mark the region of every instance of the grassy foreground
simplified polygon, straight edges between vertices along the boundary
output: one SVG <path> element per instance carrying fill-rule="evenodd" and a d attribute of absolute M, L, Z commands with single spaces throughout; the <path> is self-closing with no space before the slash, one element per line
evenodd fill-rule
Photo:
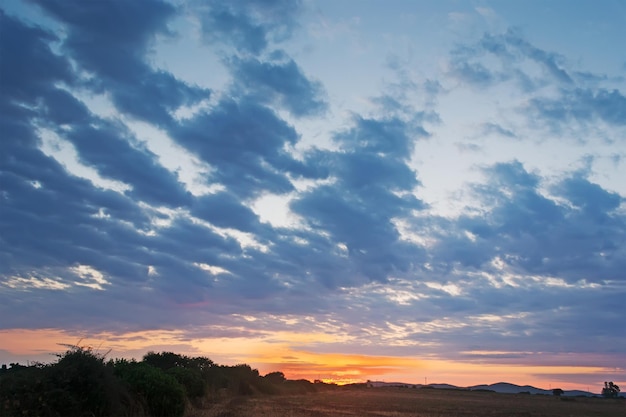
<path fill-rule="evenodd" d="M 268 417 L 324 417 L 328 416 L 425 417 L 561 417 L 626 417 L 626 401 L 617 399 L 587 398 L 562 398 L 550 396 L 459 391 L 453 390 L 381 388 L 362 389 L 344 389 L 299 395 L 257 396 L 232 398 L 205 410 L 197 410 L 192 417 L 241 417 L 245 416 Z"/>

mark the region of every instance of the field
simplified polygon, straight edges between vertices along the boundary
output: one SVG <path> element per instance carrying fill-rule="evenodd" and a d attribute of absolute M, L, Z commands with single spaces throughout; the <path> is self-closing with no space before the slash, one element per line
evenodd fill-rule
<path fill-rule="evenodd" d="M 387 388 L 347 389 L 300 395 L 238 397 L 227 400 L 208 409 L 196 412 L 192 417 L 301 417 L 360 416 L 383 417 L 479 417 L 622 417 L 626 416 L 626 401 L 595 398 L 562 398 L 557 397 L 519 394 L 500 394 L 489 392 L 473 392 L 449 390 Z"/>

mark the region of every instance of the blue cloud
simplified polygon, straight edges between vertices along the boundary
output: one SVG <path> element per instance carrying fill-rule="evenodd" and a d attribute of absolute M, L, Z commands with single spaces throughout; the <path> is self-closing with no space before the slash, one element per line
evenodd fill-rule
<path fill-rule="evenodd" d="M 624 200 L 619 194 L 605 190 L 597 184 L 592 183 L 578 175 L 567 179 L 562 182 L 557 189 L 564 196 L 575 206 L 581 208 L 585 213 L 603 215 L 612 215 Z"/>
<path fill-rule="evenodd" d="M 91 114 L 86 106 L 65 90 L 53 86 L 61 81 L 70 84 L 76 78 L 67 60 L 52 53 L 48 45 L 51 39 L 50 35 L 38 29 L 29 28 L 7 17 L 7 25 L 2 28 L 14 29 L 16 34 L 22 37 L 33 50 L 25 53 L 23 49 L 3 46 L 3 56 L 12 62 L 17 62 L 16 69 L 24 68 L 19 77 L 10 71 L 7 75 L 7 82 L 16 81 L 5 93 L 6 101 L 3 106 L 11 108 L 20 123 L 37 123 L 41 127 L 47 127 L 74 144 L 81 159 L 88 165 L 92 166 L 103 176 L 119 180 L 131 185 L 133 195 L 145 200 L 162 204 L 178 206 L 188 203 L 188 194 L 176 176 L 158 164 L 156 156 L 140 146 L 131 146 L 132 137 L 127 130 L 118 124 L 100 119 Z M 33 137 L 32 133 L 23 132 L 18 136 L 12 136 L 9 140 L 13 139 L 24 140 L 27 136 Z M 14 104 L 23 102 L 32 109 L 27 111 Z M 38 68 L 50 68 L 50 72 L 40 72 Z M 2 45 L 12 45 L 8 42 L 3 37 Z M 16 121 L 5 121 L 10 125 Z M 61 126 L 70 129 L 64 131 Z M 26 131 L 30 128 L 21 127 Z"/>
<path fill-rule="evenodd" d="M 497 135 L 509 138 L 517 138 L 517 135 L 513 131 L 502 126 L 496 123 L 489 122 L 482 124 L 482 134 L 497 134 Z"/>
<path fill-rule="evenodd" d="M 490 86 L 513 79 L 527 93 L 536 93 L 530 100 L 525 112 L 535 125 L 537 120 L 546 121 L 552 128 L 560 131 L 570 121 L 594 123 L 597 119 L 616 126 L 622 126 L 626 118 L 626 99 L 620 90 L 607 88 L 602 85 L 609 79 L 605 74 L 584 73 L 569 69 L 568 64 L 563 56 L 534 46 L 514 29 L 499 35 L 487 34 L 475 45 L 457 47 L 450 57 L 450 75 L 464 82 L 481 87 Z M 529 61 L 535 63 L 543 70 L 543 76 L 537 76 L 521 65 Z M 538 92 L 542 87 L 558 85 L 556 95 L 546 96 Z M 497 62 L 489 61 L 489 56 L 497 58 Z"/>
<path fill-rule="evenodd" d="M 0 11 L 0 54 L 5 60 L 10 58 L 11 65 L 2 65 L 2 80 L 3 96 L 10 97 L 19 102 L 33 103 L 42 90 L 49 90 L 51 80 L 72 85 L 74 77 L 69 61 L 53 53 L 49 46 L 51 42 L 58 40 L 57 36 L 48 31 L 38 27 L 31 27 L 12 17 L 5 14 L 3 10 Z M 11 40 L 20 39 L 19 43 Z"/>
<path fill-rule="evenodd" d="M 159 164 L 156 155 L 139 145 L 132 146 L 133 137 L 127 130 L 112 123 L 102 121 L 98 124 L 92 123 L 87 126 L 77 126 L 69 133 L 64 136 L 73 143 L 78 151 L 80 159 L 97 170 L 103 176 L 119 180 L 131 185 L 132 189 L 127 193 L 152 204 L 160 204 L 177 207 L 189 204 L 191 195 L 178 180 L 176 175 Z"/>
<path fill-rule="evenodd" d="M 518 33 L 509 29 L 502 39 L 509 45 L 515 48 L 523 55 L 540 64 L 554 79 L 566 84 L 570 84 L 573 82 L 571 77 L 568 73 L 562 66 L 563 57 L 555 53 L 546 51 L 536 47 L 524 39 Z M 491 48 L 490 51 L 497 54 L 503 50 L 502 48 L 497 49 Z"/>
<path fill-rule="evenodd" d="M 354 118 L 354 127 L 350 128 L 345 131 L 335 135 L 334 140 L 341 145 L 349 148 L 356 147 L 362 152 L 375 153 L 381 153 L 396 158 L 403 159 L 409 156 L 414 146 L 414 139 L 426 137 L 428 134 L 421 126 L 411 129 L 412 127 L 402 120 L 398 118 L 382 119 L 374 119 L 366 118 L 356 115 Z"/>
<path fill-rule="evenodd" d="M 181 206 L 190 203 L 190 195 L 174 174 L 160 165 L 156 156 L 137 142 L 133 135 L 122 125 L 93 116 L 84 105 L 64 90 L 54 90 L 45 96 L 46 112 L 51 128 L 74 145 L 82 162 L 94 168 L 103 176 L 121 181 L 132 186 L 131 194 L 142 200 L 152 203 L 173 206 Z M 60 124 L 70 128 L 68 132 L 57 128 Z"/>
<path fill-rule="evenodd" d="M 407 272 L 420 255 L 419 249 L 402 241 L 392 219 L 408 216 L 412 210 L 421 210 L 426 206 L 410 193 L 419 183 L 415 173 L 401 161 L 413 146 L 408 134 L 408 126 L 398 120 L 378 120 L 356 117 L 352 128 L 335 136 L 336 141 L 352 150 L 336 153 L 329 161 L 329 175 L 336 180 L 332 185 L 321 186 L 299 196 L 291 205 L 292 209 L 304 218 L 313 229 L 329 233 L 334 240 L 346 245 L 347 255 L 360 275 L 372 280 L 385 280 L 389 274 Z M 408 196 L 402 197 L 393 192 L 409 192 Z"/>
<path fill-rule="evenodd" d="M 570 204 L 558 203 L 539 192 L 539 177 L 529 173 L 517 162 L 497 164 L 488 170 L 490 181 L 488 186 L 474 188 L 481 200 L 490 208 L 479 217 L 460 217 L 457 225 L 449 230 L 466 230 L 477 236 L 479 240 L 461 239 L 456 235 L 443 233 L 441 244 L 435 252 L 434 259 L 441 257 L 446 264 L 454 260 L 454 256 L 459 256 L 458 261 L 488 268 L 486 263 L 498 256 L 523 273 L 553 276 L 570 281 L 586 280 L 597 281 L 619 279 L 619 270 L 625 266 L 619 242 L 626 236 L 626 219 L 615 210 L 621 202 L 621 198 L 578 176 L 565 179 L 553 192 Z M 482 259 L 483 265 L 477 265 L 475 259 Z"/>
<path fill-rule="evenodd" d="M 262 62 L 255 58 L 243 59 L 234 57 L 230 62 L 237 83 L 236 87 L 252 95 L 257 102 L 264 103 L 275 103 L 287 109 L 296 116 L 307 116 L 319 114 L 328 107 L 321 97 L 323 93 L 320 83 L 309 80 L 295 62 L 289 59 L 284 62 Z"/>
<path fill-rule="evenodd" d="M 197 217 L 205 220 L 219 227 L 236 229 L 248 232 L 255 232 L 259 231 L 260 223 L 258 216 L 248 207 L 233 195 L 227 192 L 222 192 L 198 197 L 194 202 L 192 208 L 192 214 Z"/>
<path fill-rule="evenodd" d="M 565 67 L 565 60 L 561 55 L 538 48 L 529 42 L 517 31 L 511 28 L 504 33 L 495 35 L 486 32 L 480 41 L 473 45 L 462 45 L 457 47 L 450 56 L 450 74 L 463 82 L 480 87 L 486 87 L 513 79 L 527 92 L 535 91 L 539 87 L 554 82 L 564 85 L 573 85 L 573 79 Z M 537 65 L 544 71 L 545 77 L 532 76 L 521 64 L 529 60 Z M 496 58 L 495 62 L 489 58 Z"/>
<path fill-rule="evenodd" d="M 498 81 L 499 77 L 496 73 L 477 60 L 485 53 L 479 48 L 463 45 L 459 45 L 452 51 L 449 63 L 449 67 L 448 71 L 451 76 L 466 84 L 482 87 L 486 87 L 491 85 Z"/>
<path fill-rule="evenodd" d="M 211 165 L 217 168 L 208 182 L 226 185 L 229 190 L 242 198 L 257 195 L 264 191 L 283 193 L 293 190 L 293 186 L 283 169 L 292 167 L 297 169 L 298 165 L 284 149 L 284 145 L 295 144 L 298 136 L 295 130 L 275 114 L 271 109 L 246 99 L 237 101 L 224 99 L 208 113 L 202 113 L 171 130 L 172 138 Z"/>
<path fill-rule="evenodd" d="M 257 55 L 264 51 L 270 43 L 285 40 L 290 36 L 295 24 L 294 16 L 298 13 L 301 7 L 300 1 L 276 0 L 259 2 L 246 0 L 234 3 L 226 1 L 219 1 L 213 2 L 202 11 L 202 29 L 209 43 L 219 42 L 234 46 L 238 50 Z"/>
<path fill-rule="evenodd" d="M 170 113 L 181 106 L 191 105 L 209 97 L 211 91 L 207 89 L 189 85 L 175 78 L 172 74 L 151 68 L 146 62 L 148 52 L 156 34 L 170 35 L 167 22 L 176 15 L 177 11 L 171 4 L 157 0 L 151 0 L 140 3 L 128 2 L 118 2 L 113 6 L 103 3 L 72 3 L 61 1 L 41 1 L 37 4 L 48 13 L 67 26 L 67 36 L 63 41 L 63 50 L 73 57 L 81 68 L 97 76 L 80 81 L 82 85 L 97 92 L 107 91 L 119 111 L 153 123 L 159 126 L 166 126 L 172 123 Z"/>
<path fill-rule="evenodd" d="M 132 261 L 118 257 L 118 252 L 124 248 L 130 249 L 137 239 L 128 240 L 128 236 L 116 243 L 110 232 L 114 229 L 123 234 L 137 235 L 137 231 L 117 222 L 128 222 L 141 230 L 149 226 L 148 218 L 132 201 L 114 192 L 96 189 L 88 181 L 68 176 L 62 167 L 35 149 L 23 148 L 19 153 L 22 157 L 19 164 L 4 160 L 2 164 L 2 182 L 5 188 L 2 219 L 3 241 L 3 251 L 12 260 L 5 264 L 5 272 L 17 273 L 23 269 L 65 267 L 80 263 L 90 265 L 112 273 L 133 276 L 138 272 Z M 108 221 L 105 215 L 116 216 L 114 222 Z"/>
<path fill-rule="evenodd" d="M 592 122 L 596 120 L 601 120 L 612 125 L 621 126 L 626 123 L 626 97 L 618 90 L 608 90 L 603 88 L 587 89 L 576 88 L 568 90 L 561 90 L 558 98 L 536 98 L 531 101 L 530 116 L 543 118 L 550 123 L 562 124 L 574 120 L 581 122 Z"/>

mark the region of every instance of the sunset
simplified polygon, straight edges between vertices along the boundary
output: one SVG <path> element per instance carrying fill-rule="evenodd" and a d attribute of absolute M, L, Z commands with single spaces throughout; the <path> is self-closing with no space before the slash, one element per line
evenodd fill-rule
<path fill-rule="evenodd" d="M 279 371 L 288 379 L 343 385 L 372 381 L 465 387 L 502 382 L 599 394 L 607 380 L 626 387 L 626 3 L 622 1 L 384 1 L 16 0 L 0 4 L 0 364 L 51 363 L 70 345 L 107 357 L 140 360 L 149 352 L 172 352 L 229 366 L 247 364 L 262 376 Z"/>

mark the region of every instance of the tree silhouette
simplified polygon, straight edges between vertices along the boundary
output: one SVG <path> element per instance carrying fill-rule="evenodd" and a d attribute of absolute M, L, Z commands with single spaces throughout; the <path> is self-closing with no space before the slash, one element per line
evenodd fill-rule
<path fill-rule="evenodd" d="M 620 389 L 618 385 L 613 383 L 612 381 L 608 382 L 604 381 L 604 387 L 602 390 L 602 396 L 606 398 L 617 398 L 620 392 Z"/>

